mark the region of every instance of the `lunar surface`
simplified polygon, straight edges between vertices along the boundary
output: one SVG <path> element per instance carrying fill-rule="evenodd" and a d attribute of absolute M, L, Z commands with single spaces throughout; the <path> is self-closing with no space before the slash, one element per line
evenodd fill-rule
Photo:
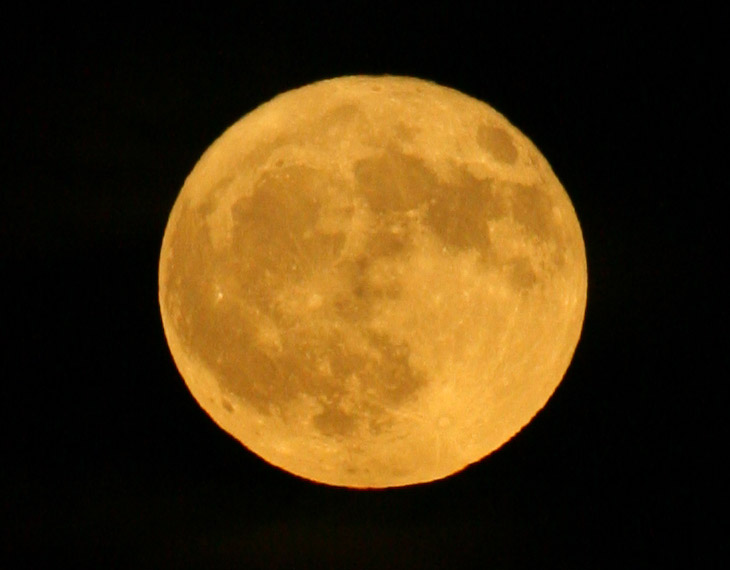
<path fill-rule="evenodd" d="M 192 395 L 215 422 L 266 461 L 299 476 L 335 486 L 388 487 L 427 482 L 453 474 L 502 446 L 533 418 L 558 386 L 571 360 L 581 332 L 586 301 L 587 271 L 582 233 L 571 202 L 546 160 L 532 143 L 493 108 L 458 91 L 419 79 L 388 76 L 352 76 L 318 82 L 277 96 L 236 122 L 207 150 L 188 177 L 171 212 L 163 241 L 159 269 L 159 299 L 164 328 L 173 358 Z"/>

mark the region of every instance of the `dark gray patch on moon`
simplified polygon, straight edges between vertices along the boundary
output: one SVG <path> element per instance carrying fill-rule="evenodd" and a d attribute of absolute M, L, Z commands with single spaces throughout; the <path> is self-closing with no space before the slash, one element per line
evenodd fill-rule
<path fill-rule="evenodd" d="M 331 233 L 311 232 L 319 218 L 322 205 L 328 201 L 329 183 L 314 169 L 303 166 L 287 166 L 264 174 L 257 182 L 253 196 L 239 200 L 232 208 L 234 233 L 231 245 L 235 259 L 241 263 L 241 275 L 245 275 L 245 281 L 263 294 L 284 280 L 302 279 L 310 275 L 315 267 L 313 263 L 325 264 L 334 260 L 344 244 L 345 236 L 341 233 Z"/>
<path fill-rule="evenodd" d="M 553 212 L 553 205 L 548 194 L 536 187 L 522 184 L 513 184 L 510 200 L 512 214 L 515 220 L 531 233 L 543 240 L 554 240 L 560 234 Z"/>
<path fill-rule="evenodd" d="M 446 246 L 457 251 L 463 251 L 474 248 L 486 258 L 491 246 L 489 231 L 489 221 L 502 216 L 499 203 L 494 200 L 489 181 L 480 182 L 471 179 L 467 184 L 450 186 L 435 194 L 428 211 L 427 223 Z"/>
<path fill-rule="evenodd" d="M 368 331 L 367 322 L 380 301 L 397 301 L 402 295 L 399 278 L 382 275 L 382 259 L 398 264 L 412 252 L 422 223 L 452 252 L 477 250 L 484 265 L 495 261 L 495 246 L 490 239 L 490 223 L 509 217 L 542 240 L 554 238 L 557 229 L 549 196 L 535 187 L 473 178 L 465 169 L 457 172 L 457 181 L 446 184 L 419 159 L 391 147 L 387 152 L 355 163 L 356 195 L 364 197 L 375 219 L 366 230 L 366 245 L 355 257 L 340 258 L 347 237 L 342 232 L 326 233 L 315 229 L 333 189 L 345 183 L 321 177 L 323 173 L 302 165 L 287 165 L 265 172 L 255 184 L 253 196 L 239 199 L 232 208 L 233 234 L 228 250 L 213 251 L 208 228 L 199 221 L 214 210 L 216 203 L 211 197 L 194 210 L 183 207 L 170 241 L 172 257 L 167 288 L 167 305 L 186 309 L 171 312 L 177 330 L 187 350 L 197 356 L 220 382 L 222 391 L 247 402 L 262 415 L 284 410 L 303 396 L 310 397 L 322 407 L 311 419 L 321 434 L 328 437 L 346 436 L 363 426 L 374 434 L 389 426 L 390 411 L 412 399 L 427 382 L 425 375 L 411 366 L 409 347 Z M 304 313 L 298 318 L 279 312 L 274 297 L 283 284 L 301 282 L 325 270 L 332 271 L 333 279 L 346 287 L 323 302 L 333 312 L 319 320 Z M 538 277 L 528 256 L 505 261 L 512 287 L 523 289 L 534 286 Z M 267 345 L 260 340 L 262 315 L 271 322 L 278 340 Z M 336 123 L 356 111 L 342 106 L 331 117 Z M 234 411 L 231 402 L 224 398 L 220 405 L 229 412 Z M 352 208 L 343 210 L 345 218 L 355 216 Z M 408 213 L 416 209 L 422 213 L 416 219 Z M 503 158 L 510 154 L 502 148 Z"/>
<path fill-rule="evenodd" d="M 533 267 L 531 260 L 527 257 L 518 257 L 508 264 L 510 281 L 513 287 L 519 290 L 532 288 L 536 283 L 537 281 L 537 275 Z"/>
<path fill-rule="evenodd" d="M 316 429 L 322 434 L 329 437 L 350 435 L 354 432 L 358 424 L 356 417 L 346 413 L 340 409 L 335 404 L 327 407 L 321 412 L 313 417 L 313 423 Z"/>
<path fill-rule="evenodd" d="M 516 161 L 518 154 L 517 150 L 509 134 L 503 129 L 496 127 L 484 125 L 480 125 L 477 131 L 476 141 L 478 145 L 495 159 L 503 163 L 512 164 Z"/>
<path fill-rule="evenodd" d="M 336 269 L 336 279 L 347 286 L 340 302 L 351 312 L 337 312 L 337 299 L 325 299 L 336 313 L 336 328 L 330 316 L 320 320 L 303 312 L 299 318 L 279 312 L 274 298 L 283 284 L 298 282 L 334 266 L 345 236 L 314 231 L 326 191 L 317 175 L 305 168 L 286 167 L 261 178 L 252 197 L 240 199 L 232 209 L 234 228 L 229 250 L 213 250 L 208 228 L 199 221 L 212 210 L 209 201 L 196 210 L 184 206 L 170 238 L 170 269 L 165 300 L 186 352 L 198 358 L 213 374 L 224 393 L 246 402 L 263 415 L 285 410 L 305 395 L 315 399 L 323 408 L 312 420 L 324 436 L 346 435 L 359 425 L 374 432 L 389 424 L 389 411 L 405 402 L 427 383 L 424 375 L 410 366 L 408 347 L 367 331 L 367 318 L 377 300 L 399 298 L 398 282 L 374 278 L 374 268 L 380 258 L 399 256 L 411 246 L 406 232 L 391 231 L 403 221 L 384 213 L 382 223 L 371 229 L 368 246 L 363 254 Z M 276 342 L 261 343 L 261 328 L 264 315 L 275 331 Z M 345 401 L 362 402 L 366 391 L 369 404 L 346 411 Z M 223 398 L 220 405 L 232 414 L 232 400 Z"/>
<path fill-rule="evenodd" d="M 419 129 L 415 127 L 409 126 L 402 122 L 399 122 L 394 129 L 395 133 L 395 137 L 401 142 L 412 142 Z"/>
<path fill-rule="evenodd" d="M 509 281 L 516 290 L 527 290 L 538 284 L 538 266 L 550 270 L 549 266 L 556 268 L 564 256 L 557 252 L 546 259 L 538 259 L 537 253 L 506 258 L 491 237 L 491 226 L 496 221 L 507 220 L 520 226 L 539 243 L 554 243 L 554 250 L 561 251 L 565 242 L 564 230 L 555 216 L 550 195 L 542 189 L 534 186 L 491 179 L 478 180 L 464 168 L 454 170 L 455 180 L 445 183 L 419 159 L 408 155 L 392 147 L 386 153 L 358 162 L 355 168 L 356 181 L 370 208 L 380 220 L 389 219 L 388 223 L 407 220 L 407 211 L 420 209 L 425 212 L 423 221 L 449 252 L 455 253 L 476 250 L 483 266 L 490 268 L 498 264 L 505 264 Z M 507 133 L 500 129 L 483 129 L 482 143 L 490 142 L 493 151 L 504 160 L 516 158 L 516 152 Z M 412 226 L 402 222 L 403 232 L 398 235 L 392 254 L 408 255 L 408 249 L 412 244 Z M 389 239 L 385 232 L 373 237 L 373 244 L 382 244 L 374 247 L 387 248 Z M 381 255 L 388 255 L 392 252 L 382 251 Z M 515 239 L 524 240 L 515 233 Z"/>
<path fill-rule="evenodd" d="M 356 121 L 362 112 L 358 105 L 351 103 L 346 103 L 326 111 L 322 117 L 315 123 L 306 129 L 307 137 L 313 141 L 324 140 L 346 136 L 352 136 L 348 132 L 356 129 L 360 122 Z"/>
<path fill-rule="evenodd" d="M 425 167 L 422 160 L 405 154 L 393 148 L 389 148 L 386 152 L 374 157 L 363 159 L 355 163 L 353 170 L 359 191 L 364 195 L 372 211 L 379 215 L 392 212 L 405 212 L 418 208 L 431 196 L 438 183 L 434 173 Z"/>

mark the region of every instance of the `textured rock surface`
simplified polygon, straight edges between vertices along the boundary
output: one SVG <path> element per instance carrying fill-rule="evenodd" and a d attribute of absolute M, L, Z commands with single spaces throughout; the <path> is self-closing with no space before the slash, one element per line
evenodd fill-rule
<path fill-rule="evenodd" d="M 483 457 L 515 434 L 545 403 L 563 377 L 579 337 L 585 304 L 586 268 L 581 231 L 567 195 L 536 148 L 493 109 L 456 91 L 415 79 L 388 77 L 351 77 L 322 82 L 283 94 L 243 118 L 210 147 L 188 178 L 170 217 L 160 259 L 160 302 L 165 329 L 173 356 L 192 393 L 216 422 L 265 459 L 298 475 L 332 484 L 356 486 L 392 486 L 427 481 L 450 474 Z"/>

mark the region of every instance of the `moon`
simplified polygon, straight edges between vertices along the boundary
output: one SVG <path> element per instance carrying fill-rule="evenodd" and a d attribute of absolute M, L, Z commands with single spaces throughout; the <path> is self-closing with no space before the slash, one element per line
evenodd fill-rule
<path fill-rule="evenodd" d="M 488 105 L 451 88 L 415 78 L 392 76 L 348 76 L 318 82 L 281 94 L 241 118 L 208 148 L 187 178 L 171 212 L 163 238 L 159 267 L 159 298 L 163 327 L 174 361 L 194 398 L 219 426 L 264 460 L 297 476 L 328 485 L 367 488 L 406 486 L 445 478 L 478 461 L 507 442 L 542 409 L 563 378 L 580 337 L 586 304 L 587 272 L 583 236 L 571 201 L 545 158 L 526 136 Z"/>

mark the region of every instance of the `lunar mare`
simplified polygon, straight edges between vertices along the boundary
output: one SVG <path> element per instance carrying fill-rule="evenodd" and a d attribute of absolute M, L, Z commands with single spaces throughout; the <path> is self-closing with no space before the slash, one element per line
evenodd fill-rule
<path fill-rule="evenodd" d="M 493 108 L 457 91 L 419 79 L 388 76 L 354 76 L 322 81 L 280 95 L 243 117 L 210 146 L 189 175 L 173 207 L 164 236 L 159 267 L 159 299 L 165 333 L 175 362 L 192 394 L 216 423 L 265 460 L 298 476 L 328 484 L 355 487 L 392 487 L 432 481 L 457 472 L 503 445 L 543 407 L 564 376 L 580 336 L 586 301 L 586 260 L 579 222 L 566 192 L 537 148 Z"/>

